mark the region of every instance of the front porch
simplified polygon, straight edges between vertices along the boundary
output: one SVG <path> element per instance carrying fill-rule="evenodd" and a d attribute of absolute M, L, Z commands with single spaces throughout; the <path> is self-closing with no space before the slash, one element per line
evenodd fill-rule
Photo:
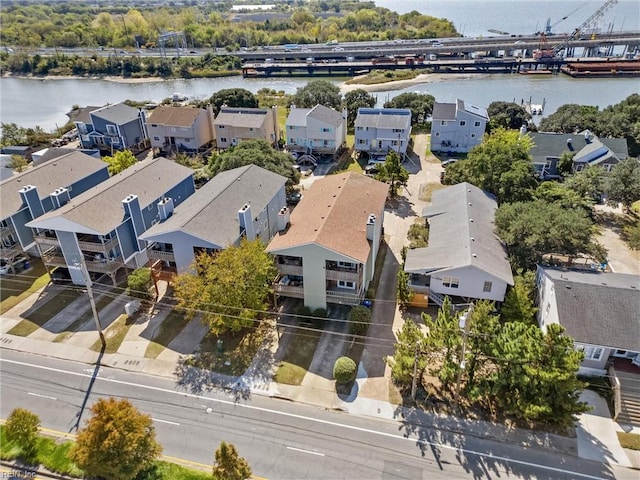
<path fill-rule="evenodd" d="M 640 428 L 640 359 L 636 360 L 637 356 L 633 358 L 614 358 L 609 368 L 609 378 L 612 385 L 614 397 L 614 420 L 622 424 L 626 424 Z"/>

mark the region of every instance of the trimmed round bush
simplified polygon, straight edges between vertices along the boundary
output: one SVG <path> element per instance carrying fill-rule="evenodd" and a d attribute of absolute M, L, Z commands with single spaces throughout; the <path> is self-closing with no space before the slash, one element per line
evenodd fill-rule
<path fill-rule="evenodd" d="M 296 313 L 299 316 L 303 316 L 301 317 L 308 316 L 312 316 L 312 312 L 310 308 L 306 306 L 301 306 L 297 308 Z"/>
<path fill-rule="evenodd" d="M 341 357 L 336 360 L 334 365 L 333 374 L 335 380 L 337 384 L 346 384 L 352 382 L 356 377 L 357 371 L 357 367 L 355 363 L 351 358 L 347 357 Z"/>
<path fill-rule="evenodd" d="M 314 317 L 327 318 L 327 310 L 323 308 L 319 308 L 313 311 L 313 315 Z"/>

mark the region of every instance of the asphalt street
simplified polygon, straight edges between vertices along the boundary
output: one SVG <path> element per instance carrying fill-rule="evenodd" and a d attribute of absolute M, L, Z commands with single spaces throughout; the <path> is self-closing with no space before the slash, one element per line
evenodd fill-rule
<path fill-rule="evenodd" d="M 3 419 L 16 407 L 27 408 L 40 416 L 44 428 L 73 435 L 90 415 L 89 408 L 99 397 L 129 398 L 139 409 L 152 416 L 165 455 L 189 461 L 207 468 L 212 463 L 213 453 L 222 440 L 233 443 L 249 462 L 257 476 L 269 479 L 435 479 L 468 478 L 586 479 L 615 478 L 608 466 L 547 450 L 503 443 L 411 423 L 410 419 L 384 420 L 357 416 L 271 398 L 228 391 L 210 391 L 194 394 L 176 388 L 175 382 L 168 379 L 129 373 L 124 371 L 3 350 L 0 362 L 0 414 Z"/>

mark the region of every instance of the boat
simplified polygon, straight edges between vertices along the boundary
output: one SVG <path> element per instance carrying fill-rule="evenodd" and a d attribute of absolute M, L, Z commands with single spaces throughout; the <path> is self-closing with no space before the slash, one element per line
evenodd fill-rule
<path fill-rule="evenodd" d="M 519 73 L 523 75 L 551 75 L 553 72 L 550 70 L 545 69 L 541 70 L 535 69 L 524 69 L 526 70 L 521 70 Z"/>
<path fill-rule="evenodd" d="M 181 93 L 177 93 L 177 92 L 172 94 L 172 101 L 175 102 L 185 101 L 189 98 L 187 96 Z"/>

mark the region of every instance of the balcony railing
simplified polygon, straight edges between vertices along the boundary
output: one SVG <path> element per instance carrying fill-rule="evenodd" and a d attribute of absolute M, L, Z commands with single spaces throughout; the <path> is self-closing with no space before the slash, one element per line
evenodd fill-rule
<path fill-rule="evenodd" d="M 118 246 L 118 238 L 113 238 L 103 241 L 105 242 L 94 241 L 96 242 L 84 241 L 78 241 L 78 244 L 81 250 L 85 251 L 106 253 L 112 250 Z"/>
<path fill-rule="evenodd" d="M 274 284 L 273 287 L 276 294 L 283 296 L 297 298 L 304 298 L 304 290 L 303 286 L 292 286 L 288 285 Z"/>
<path fill-rule="evenodd" d="M 290 264 L 277 264 L 277 268 L 281 275 L 286 275 L 303 276 L 303 268 L 304 267 Z"/>
<path fill-rule="evenodd" d="M 147 252 L 148 258 L 151 260 L 160 260 L 170 262 L 175 262 L 175 256 L 173 252 L 170 252 L 153 249 L 148 249 Z"/>
<path fill-rule="evenodd" d="M 106 273 L 110 274 L 115 272 L 120 268 L 124 267 L 124 263 L 121 256 L 113 259 L 98 261 L 86 261 L 85 263 L 89 272 L 95 272 Z"/>
<path fill-rule="evenodd" d="M 66 267 L 67 265 L 66 260 L 62 254 L 58 252 L 46 252 L 42 254 L 42 260 L 46 265 L 55 266 L 61 266 Z"/>
<path fill-rule="evenodd" d="M 326 290 L 326 297 L 328 303 L 334 303 L 356 305 L 360 304 L 364 297 L 360 294 L 355 291 L 351 294 L 349 290 L 341 289 L 334 289 L 332 290 Z"/>
<path fill-rule="evenodd" d="M 24 252 L 19 244 L 15 244 L 9 247 L 5 246 L 0 246 L 0 258 L 6 259 L 10 259 Z"/>
<path fill-rule="evenodd" d="M 15 231 L 13 227 L 14 226 L 7 226 L 3 227 L 0 227 L 0 238 L 6 238 L 10 236 L 10 235 L 15 236 Z"/>
<path fill-rule="evenodd" d="M 59 246 L 60 244 L 59 239 L 55 236 L 47 235 L 43 233 L 38 233 L 34 235 L 34 239 L 39 246 L 49 247 L 54 246 Z"/>
<path fill-rule="evenodd" d="M 332 269 L 326 268 L 326 280 L 339 281 L 347 281 L 356 283 L 360 283 L 360 279 L 361 275 L 357 270 L 341 269 Z"/>

